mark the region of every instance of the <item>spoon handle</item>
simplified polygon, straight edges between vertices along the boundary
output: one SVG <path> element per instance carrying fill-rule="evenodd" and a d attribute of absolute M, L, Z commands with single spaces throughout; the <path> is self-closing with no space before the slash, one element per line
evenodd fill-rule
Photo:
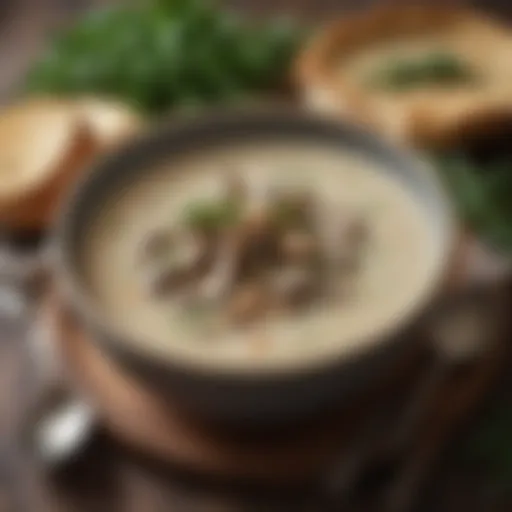
<path fill-rule="evenodd" d="M 80 452 L 90 441 L 95 430 L 96 420 L 92 408 L 82 401 L 74 399 L 70 399 L 49 412 L 36 423 L 33 433 L 34 445 L 41 461 L 47 465 L 52 466 L 59 465 Z"/>
<path fill-rule="evenodd" d="M 67 397 L 53 404 L 47 404 L 37 416 L 27 421 L 23 435 L 32 450 L 42 464 L 49 469 L 59 467 L 80 453 L 88 444 L 96 430 L 97 422 L 93 408 L 83 401 L 71 397 Z"/>
<path fill-rule="evenodd" d="M 60 465 L 79 452 L 91 438 L 97 422 L 94 410 L 87 402 L 78 398 L 78 394 L 69 388 L 68 384 L 63 377 L 63 363 L 56 350 L 52 339 L 55 334 L 51 324 L 38 321 L 28 333 L 27 340 L 29 353 L 33 368 L 37 375 L 33 400 L 27 411 L 21 428 L 22 438 L 38 457 L 43 465 L 50 468 Z"/>

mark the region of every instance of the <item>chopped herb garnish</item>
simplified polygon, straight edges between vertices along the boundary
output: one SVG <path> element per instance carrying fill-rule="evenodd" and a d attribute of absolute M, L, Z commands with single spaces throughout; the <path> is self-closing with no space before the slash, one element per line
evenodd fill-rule
<path fill-rule="evenodd" d="M 209 232 L 213 231 L 217 231 L 235 224 L 240 220 L 241 212 L 241 205 L 236 201 L 225 199 L 227 200 L 207 201 L 199 201 L 188 205 L 185 212 L 185 224 L 193 229 Z"/>
<path fill-rule="evenodd" d="M 455 85 L 474 81 L 475 75 L 470 66 L 457 56 L 448 53 L 436 52 L 419 57 L 415 59 L 411 58 L 398 59 L 385 65 L 370 77 L 369 84 L 373 87 L 396 90 L 410 89 L 425 85 Z"/>

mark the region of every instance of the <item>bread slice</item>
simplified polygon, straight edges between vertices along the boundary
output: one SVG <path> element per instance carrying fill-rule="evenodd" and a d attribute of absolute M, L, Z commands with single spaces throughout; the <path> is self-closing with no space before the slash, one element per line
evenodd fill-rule
<path fill-rule="evenodd" d="M 136 112 L 126 105 L 112 101 L 89 97 L 90 98 L 79 99 L 74 102 L 79 115 L 90 130 L 93 137 L 96 141 L 100 150 L 107 150 L 125 141 L 139 132 L 142 128 L 144 124 L 142 118 Z"/>
<path fill-rule="evenodd" d="M 85 163 L 94 152 L 94 142 L 88 130 L 80 121 L 79 117 L 65 102 L 47 99 L 32 99 L 7 107 L 0 115 L 0 222 L 4 228 L 12 230 L 37 230 L 47 226 L 55 212 L 56 206 L 64 188 L 75 179 Z"/>
<path fill-rule="evenodd" d="M 396 141 L 423 147 L 447 144 L 460 125 L 478 117 L 512 112 L 512 65 L 512 35 L 507 26 L 474 11 L 457 7 L 400 4 L 379 8 L 359 14 L 348 16 L 331 24 L 316 37 L 300 56 L 296 64 L 295 78 L 305 103 L 313 109 L 348 118 L 373 129 Z M 446 84 L 424 83 L 408 88 L 394 88 L 378 87 L 369 78 L 392 59 L 413 59 L 429 53 L 445 52 L 464 64 L 471 72 L 471 79 Z"/>
<path fill-rule="evenodd" d="M 93 159 L 125 140 L 141 129 L 142 122 L 138 116 L 128 108 L 115 103 L 90 98 L 71 100 L 37 98 L 27 100 L 8 107 L 0 115 L 0 223 L 7 229 L 17 231 L 30 231 L 46 229 L 55 216 L 62 199 Z"/>

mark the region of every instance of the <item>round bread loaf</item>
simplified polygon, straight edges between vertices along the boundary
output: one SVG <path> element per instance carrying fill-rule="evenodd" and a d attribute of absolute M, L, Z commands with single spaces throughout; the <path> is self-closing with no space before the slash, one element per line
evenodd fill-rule
<path fill-rule="evenodd" d="M 396 141 L 421 147 L 449 145 L 454 137 L 469 125 L 479 126 L 512 113 L 512 68 L 509 63 L 512 56 L 512 35 L 509 28 L 482 14 L 457 7 L 401 4 L 383 7 L 346 17 L 331 24 L 317 36 L 298 58 L 295 71 L 295 78 L 306 104 L 314 109 L 349 118 Z M 418 59 L 428 59 L 439 80 L 425 78 L 424 70 L 418 81 L 411 73 L 411 64 L 418 72 Z M 392 63 L 402 65 L 394 71 L 399 83 L 383 82 L 377 74 Z"/>

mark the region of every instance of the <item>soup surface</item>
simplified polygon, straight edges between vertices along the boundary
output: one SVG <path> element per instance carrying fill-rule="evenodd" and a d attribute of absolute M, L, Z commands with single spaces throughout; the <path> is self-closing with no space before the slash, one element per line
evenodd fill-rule
<path fill-rule="evenodd" d="M 89 228 L 81 255 L 86 280 L 94 299 L 114 328 L 153 353 L 185 358 L 208 365 L 267 368 L 356 349 L 373 342 L 374 335 L 394 326 L 397 320 L 406 316 L 430 290 L 438 256 L 434 234 L 422 208 L 402 184 L 377 168 L 375 163 L 358 154 L 330 147 L 292 142 L 263 142 L 184 154 L 181 158 L 147 171 L 142 178 L 130 183 L 99 208 Z M 317 250 L 313 266 L 306 267 L 314 274 L 304 301 L 292 302 L 293 296 L 275 294 L 265 296 L 264 306 L 248 322 L 245 315 L 231 315 L 233 294 L 223 295 L 226 290 L 214 294 L 199 307 L 183 307 L 192 295 L 186 286 L 160 294 L 147 285 L 146 274 L 157 261 L 154 254 L 150 264 L 140 259 L 149 234 L 157 228 L 180 225 L 192 202 L 210 202 L 219 196 L 227 172 L 247 189 L 267 192 L 271 189 L 307 193 L 315 220 L 315 229 L 307 234 L 318 245 L 341 240 L 342 219 L 357 219 L 364 228 L 364 242 L 352 256 L 351 265 L 333 263 L 332 253 Z M 278 251 L 275 260 L 269 260 L 246 282 L 260 290 L 275 287 L 287 266 L 283 253 Z M 196 291 L 207 281 L 210 271 L 200 278 L 192 280 Z M 224 270 L 233 268 L 233 262 L 222 261 L 221 250 L 216 260 Z M 159 257 L 167 262 L 171 252 L 163 251 Z M 251 250 L 260 251 L 257 243 Z"/>

